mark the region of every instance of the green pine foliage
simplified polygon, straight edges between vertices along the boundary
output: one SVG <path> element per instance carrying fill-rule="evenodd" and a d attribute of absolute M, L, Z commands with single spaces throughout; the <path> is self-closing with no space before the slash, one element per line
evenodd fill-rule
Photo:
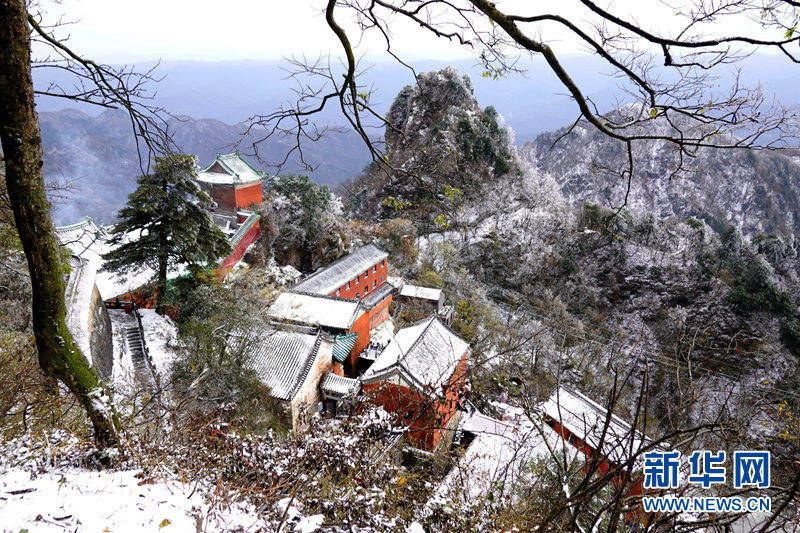
<path fill-rule="evenodd" d="M 104 256 L 106 269 L 120 273 L 139 272 L 149 267 L 156 271 L 158 306 L 163 307 L 167 272 L 171 268 L 186 264 L 192 271 L 214 266 L 219 259 L 229 254 L 231 250 L 227 237 L 214 223 L 209 212 L 204 209 L 212 203 L 210 197 L 198 187 L 196 180 L 196 164 L 195 157 L 181 154 L 172 154 L 158 159 L 152 173 L 137 177 L 137 189 L 130 195 L 127 203 L 119 212 L 119 221 L 113 229 L 111 243 L 115 248 Z"/>

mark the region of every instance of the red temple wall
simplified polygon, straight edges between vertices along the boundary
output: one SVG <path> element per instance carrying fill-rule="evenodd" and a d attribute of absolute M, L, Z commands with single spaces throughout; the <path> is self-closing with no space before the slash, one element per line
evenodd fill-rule
<path fill-rule="evenodd" d="M 370 317 L 369 313 L 363 313 L 355 322 L 348 332 L 353 332 L 357 333 L 357 340 L 350 353 L 348 360 L 348 369 L 352 372 L 356 367 L 359 354 L 369 345 L 370 339 Z"/>
<path fill-rule="evenodd" d="M 235 191 L 235 204 L 237 208 L 246 208 L 253 204 L 260 204 L 262 201 L 262 186 L 261 182 L 256 182 L 254 184 L 242 187 L 237 187 Z"/>
<path fill-rule="evenodd" d="M 232 211 L 236 209 L 235 193 L 233 189 L 222 186 L 213 186 L 211 195 L 217 204 L 220 210 Z"/>
<path fill-rule="evenodd" d="M 391 293 L 388 297 L 369 311 L 370 319 L 369 329 L 371 330 L 378 326 L 389 318 L 389 305 L 392 301 L 392 297 Z"/>
<path fill-rule="evenodd" d="M 339 288 L 339 295 L 335 290 L 330 293 L 331 296 L 337 296 L 345 298 L 357 298 L 357 293 L 362 299 L 365 295 L 365 286 L 369 289 L 366 294 L 371 293 L 385 283 L 388 277 L 388 265 L 385 258 L 381 262 L 369 267 L 367 271 L 360 272 L 350 280 L 350 286 L 349 290 L 346 283 Z M 371 286 L 375 282 L 375 289 Z"/>
<path fill-rule="evenodd" d="M 464 386 L 466 375 L 466 352 L 462 357 L 448 383 L 444 397 L 437 400 L 424 399 L 416 390 L 403 386 L 386 382 L 373 383 L 364 385 L 364 390 L 371 402 L 383 407 L 386 411 L 397 414 L 401 421 L 410 422 L 409 440 L 417 446 L 427 450 L 434 450 L 438 445 L 456 409 Z"/>
<path fill-rule="evenodd" d="M 248 246 L 257 240 L 260 234 L 260 228 L 259 221 L 256 221 L 255 223 L 242 238 L 236 246 L 233 251 L 221 264 L 217 269 L 216 273 L 219 278 L 224 278 L 227 273 L 243 256 Z"/>

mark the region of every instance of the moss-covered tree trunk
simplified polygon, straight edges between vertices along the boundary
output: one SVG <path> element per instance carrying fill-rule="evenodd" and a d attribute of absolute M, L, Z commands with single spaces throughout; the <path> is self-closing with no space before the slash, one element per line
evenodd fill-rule
<path fill-rule="evenodd" d="M 31 279 L 33 302 L 32 307 L 33 325 L 40 366 L 46 374 L 63 382 L 78 399 L 86 410 L 94 426 L 95 437 L 99 445 L 116 444 L 117 434 L 113 418 L 100 397 L 100 385 L 98 379 L 73 339 L 66 325 L 65 284 L 58 244 L 52 225 L 48 201 L 45 193 L 42 163 L 42 148 L 38 118 L 35 108 L 30 59 L 30 33 L 24 0 L 0 0 L 0 105 L 0 139 L 4 154 L 7 188 L 16 226 L 27 260 Z"/>

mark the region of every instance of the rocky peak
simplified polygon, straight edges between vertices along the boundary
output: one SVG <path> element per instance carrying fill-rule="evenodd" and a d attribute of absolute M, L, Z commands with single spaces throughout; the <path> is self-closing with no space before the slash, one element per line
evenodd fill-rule
<path fill-rule="evenodd" d="M 509 177 L 521 177 L 520 165 L 516 157 L 511 134 L 494 108 L 482 109 L 474 97 L 470 79 L 452 67 L 438 71 L 421 74 L 414 85 L 403 88 L 396 97 L 387 115 L 386 140 L 386 165 L 373 165 L 353 184 L 358 199 L 350 205 L 352 213 L 363 218 L 378 218 L 395 215 L 398 205 L 423 226 L 433 227 L 433 218 L 447 209 L 456 211 L 468 201 L 482 197 L 487 187 Z"/>

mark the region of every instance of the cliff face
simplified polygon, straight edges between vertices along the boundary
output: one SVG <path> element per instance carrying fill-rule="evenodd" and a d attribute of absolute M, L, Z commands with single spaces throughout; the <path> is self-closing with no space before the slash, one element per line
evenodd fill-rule
<path fill-rule="evenodd" d="M 790 234 L 800 229 L 800 151 L 778 152 L 772 151 L 700 149 L 695 158 L 682 158 L 686 171 L 670 177 L 680 162 L 674 146 L 664 142 L 636 142 L 634 146 L 634 176 L 627 205 L 630 210 L 639 213 L 653 213 L 662 218 L 673 216 L 701 218 L 720 231 L 727 225 L 738 227 L 747 235 L 762 233 Z M 617 175 L 597 169 L 598 165 L 620 169 L 625 168 L 627 157 L 623 144 L 602 134 L 589 124 L 582 121 L 551 148 L 555 140 L 566 133 L 567 129 L 544 133 L 522 147 L 519 152 L 525 160 L 542 171 L 558 176 L 562 191 L 574 206 L 587 201 L 610 207 L 622 205 L 628 184 Z M 654 126 L 653 131 L 666 131 L 668 127 L 663 119 Z"/>

